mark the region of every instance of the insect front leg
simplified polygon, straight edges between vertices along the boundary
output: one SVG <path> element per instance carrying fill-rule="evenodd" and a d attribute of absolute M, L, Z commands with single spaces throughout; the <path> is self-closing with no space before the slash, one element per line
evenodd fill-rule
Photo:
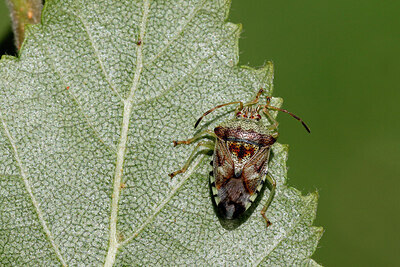
<path fill-rule="evenodd" d="M 276 130 L 277 129 L 279 124 L 277 120 L 270 114 L 266 106 L 265 108 L 264 106 L 263 111 L 266 114 L 268 118 L 272 123 L 268 128 L 272 130 Z"/>
<path fill-rule="evenodd" d="M 270 193 L 268 199 L 266 203 L 261 211 L 261 214 L 265 220 L 268 228 L 268 226 L 272 224 L 271 223 L 268 219 L 265 214 L 273 199 L 275 195 L 276 183 L 274 179 L 270 176 L 267 174 L 266 173 L 266 178 L 269 184 L 268 184 L 270 187 Z"/>
<path fill-rule="evenodd" d="M 203 141 L 205 142 L 201 142 L 196 145 L 188 159 L 185 164 L 181 169 L 169 174 L 169 175 L 171 178 L 171 179 L 178 174 L 183 173 L 187 170 L 190 165 L 195 157 L 198 155 L 198 150 L 199 152 L 200 147 L 205 147 L 209 149 L 209 150 L 213 150 L 215 142 L 213 141 Z"/>
<path fill-rule="evenodd" d="M 189 139 L 181 141 L 175 141 L 174 139 L 173 143 L 174 147 L 181 144 L 187 144 L 187 145 L 192 143 L 200 139 L 210 137 L 210 136 L 216 138 L 216 136 L 214 132 L 208 129 L 201 132 L 200 132 L 193 137 Z"/>

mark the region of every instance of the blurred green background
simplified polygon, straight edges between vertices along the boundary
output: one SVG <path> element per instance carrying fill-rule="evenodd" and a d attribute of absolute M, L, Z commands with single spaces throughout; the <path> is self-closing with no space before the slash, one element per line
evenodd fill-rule
<path fill-rule="evenodd" d="M 290 144 L 289 159 L 289 184 L 307 193 L 318 189 L 320 196 L 316 224 L 324 227 L 325 231 L 314 257 L 321 264 L 327 266 L 400 266 L 400 140 L 400 1 L 319 1 L 245 1 L 233 0 L 229 21 L 244 24 L 240 42 L 240 63 L 255 67 L 263 65 L 266 60 L 272 60 L 275 65 L 275 86 L 274 95 L 284 97 L 284 107 L 300 116 L 309 124 L 312 132 L 309 136 L 296 121 L 284 114 L 279 115 L 281 137 L 280 142 Z"/>
<path fill-rule="evenodd" d="M 4 54 L 4 52 L 6 52 L 11 51 L 14 55 L 13 47 L 10 47 L 9 43 L 10 43 L 8 39 L 12 38 L 11 39 L 11 44 L 13 44 L 12 36 L 11 31 L 10 18 L 8 10 L 5 0 L 0 0 L 0 52 L 1 52 L 0 56 Z"/>
<path fill-rule="evenodd" d="M 320 196 L 316 225 L 324 226 L 325 232 L 314 257 L 321 264 L 327 266 L 391 266 L 400 265 L 400 237 L 398 228 L 400 221 L 400 144 L 399 140 L 400 126 L 399 120 L 400 84 L 400 1 L 245 1 L 233 0 L 229 21 L 243 24 L 243 32 L 240 42 L 241 64 L 256 67 L 262 66 L 269 59 L 275 63 L 275 95 L 285 98 L 284 107 L 302 117 L 311 126 L 312 134 L 308 135 L 296 121 L 284 114 L 280 114 L 280 142 L 290 144 L 289 171 L 289 184 L 307 193 L 318 189 Z M 0 54 L 15 54 L 7 10 L 4 2 L 0 0 Z"/>

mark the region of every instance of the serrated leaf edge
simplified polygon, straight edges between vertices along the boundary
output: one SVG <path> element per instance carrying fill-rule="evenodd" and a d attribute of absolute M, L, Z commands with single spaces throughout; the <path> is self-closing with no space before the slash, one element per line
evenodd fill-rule
<path fill-rule="evenodd" d="M 289 231 L 286 231 L 286 234 L 281 237 L 272 247 L 272 249 L 265 251 L 253 265 L 254 266 L 259 266 L 281 243 L 289 237 L 296 227 L 298 223 L 299 222 L 304 218 L 307 213 L 305 211 L 310 207 L 308 206 L 316 205 L 316 203 L 318 199 L 318 194 L 317 192 L 313 192 L 308 195 L 304 196 L 300 196 L 304 201 L 305 202 L 303 207 L 300 212 L 299 211 L 300 216 L 296 218 L 295 223 L 293 223 L 293 227 L 290 228 Z M 301 194 L 301 192 L 294 188 L 290 187 L 285 190 L 294 189 L 297 193 Z M 285 183 L 286 185 L 286 180 Z"/>
<path fill-rule="evenodd" d="M 113 92 L 117 94 L 124 104 L 123 120 L 121 130 L 120 140 L 118 144 L 116 167 L 114 176 L 112 201 L 111 206 L 109 243 L 106 260 L 104 266 L 113 266 L 118 249 L 126 245 L 140 234 L 140 233 L 154 218 L 171 199 L 181 187 L 190 177 L 204 158 L 204 156 L 197 159 L 187 171 L 183 177 L 173 188 L 166 198 L 153 209 L 153 212 L 139 228 L 130 236 L 122 242 L 118 243 L 117 221 L 123 171 L 123 164 L 125 157 L 126 147 L 129 128 L 129 121 L 133 106 L 133 100 L 135 92 L 138 87 L 141 73 L 144 68 L 142 50 L 143 45 L 138 47 L 137 56 L 136 69 L 128 98 L 124 100 L 113 85 L 106 74 L 102 61 L 99 58 L 99 62 L 104 75 Z M 21 171 L 21 175 L 23 179 L 25 187 L 31 199 L 40 222 L 46 235 L 50 242 L 52 247 L 63 266 L 68 266 L 55 242 L 55 239 L 48 227 L 38 203 L 33 193 L 31 185 L 24 170 L 22 162 L 18 155 L 16 144 L 8 129 L 7 125 L 3 118 L 3 113 L 0 108 L 0 119 L 7 137 L 10 141 L 14 153 L 15 159 Z M 171 40 L 145 65 L 150 64 L 158 57 L 178 38 L 181 33 L 204 5 L 205 1 L 202 1 L 194 10 L 187 22 L 182 28 L 178 30 Z M 144 10 L 139 35 L 143 41 L 146 28 L 146 23 L 150 7 L 149 0 L 144 0 Z M 266 76 L 270 73 L 269 68 L 273 68 L 272 63 L 268 62 L 268 64 L 260 69 L 256 69 L 246 66 L 239 66 L 242 68 L 248 68 L 254 71 L 266 72 Z M 267 252 L 258 260 L 254 266 L 258 266 L 285 238 L 282 238 L 274 247 L 273 249 Z M 310 199 L 303 209 L 306 209 L 308 204 L 318 199 L 317 194 L 313 193 L 302 198 L 306 199 L 311 195 Z M 92 39 L 86 27 L 83 27 L 91 42 L 96 54 L 98 54 L 98 49 L 92 41 Z M 2 56 L 2 60 L 15 60 L 15 57 Z M 75 15 L 85 26 L 84 20 L 76 14 Z M 304 217 L 304 213 L 296 220 L 298 221 Z M 319 266 L 313 259 L 309 260 Z M 25 51 L 21 46 L 21 52 Z M 273 85 L 271 80 L 271 91 Z M 237 39 L 237 49 L 239 40 Z M 17 57 L 20 58 L 21 54 Z"/>

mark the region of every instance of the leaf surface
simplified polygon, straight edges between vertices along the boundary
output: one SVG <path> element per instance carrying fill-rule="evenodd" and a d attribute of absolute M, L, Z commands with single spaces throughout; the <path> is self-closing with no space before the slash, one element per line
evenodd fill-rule
<path fill-rule="evenodd" d="M 277 181 L 277 194 L 268 213 L 273 225 L 266 230 L 264 221 L 259 213 L 265 198 L 246 222 L 233 231 L 223 228 L 214 212 L 210 199 L 207 175 L 210 170 L 208 155 L 199 155 L 186 173 L 170 180 L 167 174 L 181 167 L 194 146 L 172 146 L 172 141 L 190 138 L 194 133 L 193 124 L 203 112 L 220 103 L 251 99 L 261 86 L 271 96 L 273 72 L 271 63 L 258 70 L 238 66 L 238 41 L 240 26 L 226 22 L 230 2 L 221 1 L 46 1 L 41 24 L 29 27 L 19 58 L 3 57 L 0 63 L 0 265 L 106 265 L 252 265 L 317 265 L 310 259 L 323 230 L 312 226 L 317 204 L 317 193 L 304 197 L 295 189 L 285 186 L 287 145 L 275 144 L 269 172 Z M 209 116 L 200 126 L 210 128 L 232 116 L 227 108 Z"/>

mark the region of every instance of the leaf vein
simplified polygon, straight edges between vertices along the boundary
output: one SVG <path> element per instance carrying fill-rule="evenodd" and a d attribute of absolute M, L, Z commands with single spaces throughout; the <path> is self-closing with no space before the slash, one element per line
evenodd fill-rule
<path fill-rule="evenodd" d="M 99 51 L 97 45 L 96 45 L 94 40 L 88 29 L 86 20 L 85 20 L 80 16 L 76 13 L 72 11 L 70 12 L 69 11 L 65 11 L 66 13 L 70 13 L 79 19 L 81 22 L 83 26 L 84 31 L 87 35 L 90 42 L 89 42 L 92 47 L 94 51 L 94 55 L 95 55 L 98 61 L 103 74 L 112 91 L 119 97 L 122 102 L 123 98 L 116 89 L 116 87 L 112 82 L 112 81 L 106 71 L 104 65 L 103 61 L 101 59 Z"/>
<path fill-rule="evenodd" d="M 135 91 L 137 90 L 143 68 L 143 44 L 138 46 L 137 53 L 136 69 L 128 97 L 124 102 L 123 121 L 122 119 L 121 132 L 118 147 L 116 164 L 113 185 L 113 192 L 112 196 L 109 232 L 109 244 L 104 266 L 111 267 L 114 263 L 118 248 L 119 248 L 117 226 L 119 202 L 124 164 L 126 152 L 126 148 L 128 136 L 130 119 Z M 143 40 L 145 35 L 148 17 L 150 8 L 150 4 L 148 0 L 144 0 L 143 3 L 143 14 L 140 26 L 139 39 Z"/>
<path fill-rule="evenodd" d="M 0 117 L 4 131 L 9 141 L 13 151 L 14 157 L 20 170 L 20 173 L 24 183 L 26 191 L 27 191 L 34 207 L 40 223 L 58 259 L 59 259 L 63 266 L 67 266 L 67 265 L 55 241 L 55 239 L 46 222 L 37 200 L 33 193 L 32 187 L 29 180 L 21 159 L 20 159 L 17 147 L 15 141 L 8 128 L 8 126 L 3 117 L 4 112 L 0 109 Z"/>
<path fill-rule="evenodd" d="M 214 52 L 211 54 L 201 59 L 190 71 L 175 82 L 174 82 L 170 84 L 172 85 L 165 89 L 159 94 L 147 100 L 140 102 L 137 103 L 137 107 L 145 104 L 149 104 L 152 103 L 157 100 L 160 99 L 178 86 L 183 83 L 188 79 L 192 77 L 200 68 L 200 67 L 210 59 L 214 57 L 217 53 L 219 48 L 223 45 L 225 40 L 229 39 L 232 35 L 238 34 L 238 31 L 233 31 L 231 35 L 227 36 L 227 38 L 222 39 L 219 46 L 215 48 Z"/>
<path fill-rule="evenodd" d="M 144 230 L 146 226 L 150 224 L 154 218 L 169 202 L 176 193 L 190 177 L 193 172 L 194 171 L 205 156 L 197 158 L 198 159 L 194 160 L 192 166 L 188 168 L 188 169 L 184 174 L 182 180 L 180 180 L 176 186 L 175 185 L 165 199 L 153 209 L 153 213 L 149 216 L 146 219 L 138 228 L 133 234 L 123 241 L 120 245 L 120 247 L 124 246 L 131 242 L 134 239 Z"/>
<path fill-rule="evenodd" d="M 175 42 L 181 34 L 187 27 L 192 21 L 200 10 L 201 10 L 204 5 L 206 1 L 204 0 L 202 2 L 201 0 L 197 6 L 196 5 L 192 12 L 189 16 L 188 20 L 181 26 L 183 27 L 178 28 L 171 39 L 167 42 L 163 48 L 161 48 L 159 52 L 151 59 L 144 65 L 148 67 L 149 66 L 165 52 L 171 44 Z"/>
<path fill-rule="evenodd" d="M 95 128 L 89 117 L 87 115 L 82 108 L 83 106 L 73 92 L 71 88 L 70 90 L 69 88 L 68 93 L 73 101 L 75 102 L 77 107 L 79 111 L 82 115 L 88 126 L 91 130 L 94 135 L 104 147 L 108 150 L 115 153 L 115 149 L 111 146 L 109 145 L 101 138 L 99 133 Z M 54 62 L 55 60 L 54 59 L 48 51 L 42 47 L 42 51 L 45 53 L 51 64 L 50 65 L 51 68 L 58 77 L 59 77 L 63 84 L 63 88 L 68 88 L 67 83 L 62 74 L 55 66 Z M 36 36 L 32 35 L 32 37 L 36 42 L 37 44 L 42 45 L 40 44 L 42 43 L 37 40 Z"/>
<path fill-rule="evenodd" d="M 260 258 L 252 265 L 255 266 L 259 266 L 274 250 L 285 240 L 289 237 L 296 228 L 296 227 L 301 220 L 305 217 L 306 213 L 305 211 L 312 203 L 314 198 L 309 198 L 308 202 L 304 204 L 303 208 L 301 210 L 301 215 L 294 221 L 296 222 L 292 224 L 293 226 L 289 228 L 289 232 L 281 238 L 280 238 L 278 242 L 273 245 L 272 249 L 269 250 L 262 254 Z"/>

